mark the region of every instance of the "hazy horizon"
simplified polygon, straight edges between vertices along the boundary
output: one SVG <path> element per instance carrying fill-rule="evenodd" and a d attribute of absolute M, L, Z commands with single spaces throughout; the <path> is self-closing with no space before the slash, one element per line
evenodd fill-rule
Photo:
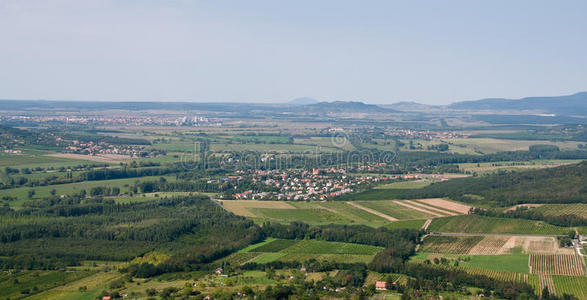
<path fill-rule="evenodd" d="M 516 98 L 567 95 L 587 90 L 587 39 L 585 35 L 587 20 L 582 15 L 587 9 L 587 2 L 518 1 L 514 2 L 425 1 L 417 5 L 392 1 L 377 1 L 366 4 L 347 1 L 298 1 L 289 3 L 269 1 L 172 1 L 23 1 L 7 0 L 0 3 L 0 33 L 4 39 L 0 51 L 0 99 L 27 100 L 100 101 L 141 101 L 283 103 L 299 97 L 309 97 L 322 101 L 359 101 L 372 104 L 388 104 L 406 101 L 440 105 L 461 101 L 488 98 Z"/>

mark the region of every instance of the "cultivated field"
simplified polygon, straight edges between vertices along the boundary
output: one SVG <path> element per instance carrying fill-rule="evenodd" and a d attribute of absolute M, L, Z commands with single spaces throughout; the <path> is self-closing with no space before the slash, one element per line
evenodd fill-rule
<path fill-rule="evenodd" d="M 267 241 L 252 245 L 220 261 L 230 261 L 231 263 L 244 264 L 248 262 L 261 263 L 266 263 L 274 261 L 306 261 L 310 259 L 315 259 L 321 261 L 353 263 L 356 262 L 369 263 L 373 258 L 383 248 L 373 246 L 357 244 L 337 242 L 331 242 L 316 240 L 298 240 L 268 239 Z"/>
<path fill-rule="evenodd" d="M 434 232 L 472 233 L 518 234 L 560 235 L 564 235 L 568 232 L 569 228 L 555 226 L 539 221 L 505 218 L 496 218 L 473 215 L 458 216 L 434 219 L 428 230 Z"/>
<path fill-rule="evenodd" d="M 571 276 L 557 275 L 553 275 L 549 277 L 551 277 L 555 287 L 557 295 L 562 295 L 565 293 L 573 295 L 580 299 L 584 300 L 587 299 L 587 277 L 583 276 Z"/>
<path fill-rule="evenodd" d="M 587 204 L 583 203 L 578 203 L 574 204 L 551 204 L 543 205 L 533 209 L 546 215 L 558 216 L 563 215 L 569 215 L 573 214 L 587 219 Z"/>
<path fill-rule="evenodd" d="M 468 254 L 473 255 L 498 255 L 505 254 L 509 253 L 512 248 L 504 247 L 506 243 L 511 237 L 493 236 L 486 236 L 482 240 L 469 250 Z"/>
<path fill-rule="evenodd" d="M 434 216 L 397 204 L 391 201 L 355 201 L 351 202 L 333 201 L 314 202 L 294 201 L 269 201 L 247 200 L 218 200 L 224 208 L 238 215 L 249 217 L 259 221 L 266 220 L 286 223 L 296 221 L 300 221 L 312 224 L 362 224 L 375 227 L 384 226 L 391 228 L 420 228 L 426 219 Z M 417 222 L 400 222 L 408 220 L 417 220 Z"/>
<path fill-rule="evenodd" d="M 467 147 L 477 152 L 487 154 L 505 151 L 511 151 L 528 150 L 529 146 L 537 144 L 545 144 L 557 146 L 562 149 L 576 149 L 579 142 L 556 142 L 546 141 L 524 140 L 495 139 L 493 138 L 459 138 L 457 139 L 447 139 L 446 141 L 450 143 Z"/>
<path fill-rule="evenodd" d="M 530 271 L 532 274 L 551 275 L 562 275 L 581 276 L 585 274 L 584 267 L 584 262 L 581 256 L 575 255 L 550 255 L 532 254 L 529 261 Z"/>
<path fill-rule="evenodd" d="M 425 252 L 440 253 L 463 254 L 468 254 L 479 242 L 483 240 L 482 236 L 457 237 L 455 236 L 430 236 L 425 238 L 424 243 L 420 249 L 420 251 Z"/>
<path fill-rule="evenodd" d="M 526 253 L 533 254 L 563 254 L 570 255 L 574 254 L 573 248 L 560 248 L 557 239 L 553 237 L 535 236 L 500 236 L 436 236 L 432 235 L 425 238 L 421 251 L 423 252 L 465 254 L 472 255 L 507 255 L 522 250 Z"/>
<path fill-rule="evenodd" d="M 269 201 L 247 200 L 217 200 L 224 208 L 232 212 L 237 215 L 245 216 L 250 217 L 258 217 L 250 211 L 251 209 L 258 208 L 281 209 L 296 209 L 286 202 L 280 201 Z"/>
<path fill-rule="evenodd" d="M 438 208 L 442 208 L 449 211 L 457 212 L 463 214 L 468 214 L 471 208 L 471 206 L 456 202 L 438 198 L 433 198 L 429 199 L 423 199 L 417 200 L 417 201 L 428 205 L 434 207 Z"/>

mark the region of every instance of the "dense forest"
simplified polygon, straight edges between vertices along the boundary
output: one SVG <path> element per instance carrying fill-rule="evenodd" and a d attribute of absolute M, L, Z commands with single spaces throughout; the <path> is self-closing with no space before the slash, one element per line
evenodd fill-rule
<path fill-rule="evenodd" d="M 227 212 L 216 205 L 206 196 L 184 196 L 136 203 L 118 204 L 111 200 L 71 197 L 67 199 L 55 199 L 50 203 L 41 203 L 36 207 L 29 207 L 16 211 L 5 207 L 1 212 L 2 221 L 0 225 L 0 256 L 9 256 L 0 260 L 0 267 L 5 268 L 54 268 L 88 259 L 111 260 L 128 260 L 156 249 L 170 253 L 184 264 L 189 264 L 196 268 L 198 264 L 206 263 L 263 238 L 263 231 L 251 221 Z"/>
<path fill-rule="evenodd" d="M 492 202 L 501 206 L 507 206 L 525 203 L 578 203 L 587 201 L 587 162 L 553 168 L 519 172 L 515 171 L 504 171 L 486 176 L 461 178 L 439 183 L 435 183 L 420 189 L 410 190 L 399 196 L 405 199 L 423 198 L 446 197 L 470 203 L 474 203 L 478 201 Z"/>

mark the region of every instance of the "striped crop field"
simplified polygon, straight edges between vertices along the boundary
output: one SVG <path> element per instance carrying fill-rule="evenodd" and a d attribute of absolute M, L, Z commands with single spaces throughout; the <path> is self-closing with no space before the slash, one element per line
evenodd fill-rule
<path fill-rule="evenodd" d="M 583 266 L 583 258 L 577 255 L 553 255 L 531 254 L 529 260 L 530 258 L 529 264 L 531 273 L 545 275 L 562 275 L 581 276 L 585 274 Z"/>

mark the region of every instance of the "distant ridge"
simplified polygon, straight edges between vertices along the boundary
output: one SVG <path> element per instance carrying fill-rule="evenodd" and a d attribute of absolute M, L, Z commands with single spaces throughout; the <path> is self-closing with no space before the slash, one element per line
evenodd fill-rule
<path fill-rule="evenodd" d="M 520 99 L 490 98 L 478 100 L 457 102 L 449 105 L 448 108 L 462 110 L 480 110 L 503 111 L 539 111 L 543 113 L 550 114 L 564 115 L 587 116 L 587 92 L 580 92 L 575 94 L 564 96 L 540 97 L 528 97 Z"/>
<path fill-rule="evenodd" d="M 381 107 L 376 105 L 370 104 L 366 104 L 362 102 L 356 101 L 334 101 L 332 102 L 320 102 L 315 104 L 305 105 L 304 104 L 303 108 L 310 112 L 335 113 L 339 113 L 343 112 L 348 113 L 357 112 L 366 113 L 389 112 L 395 112 L 395 110 Z"/>
<path fill-rule="evenodd" d="M 299 97 L 301 98 L 296 98 L 288 102 L 287 103 L 291 105 L 306 105 L 319 103 L 319 101 L 313 98 L 307 97 Z"/>
<path fill-rule="evenodd" d="M 442 107 L 441 106 L 431 105 L 424 104 L 413 101 L 404 101 L 395 103 L 392 104 L 384 106 L 395 110 L 402 111 L 424 111 L 441 109 Z"/>

